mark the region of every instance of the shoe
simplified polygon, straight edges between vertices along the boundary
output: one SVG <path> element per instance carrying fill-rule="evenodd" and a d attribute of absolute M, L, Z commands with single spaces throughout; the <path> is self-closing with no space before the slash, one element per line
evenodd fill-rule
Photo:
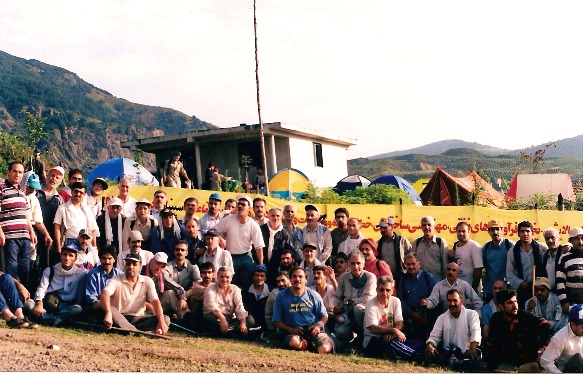
<path fill-rule="evenodd" d="M 28 323 L 23 320 L 23 319 L 15 317 L 14 317 L 7 321 L 6 323 L 9 328 L 24 328 L 28 327 Z"/>
<path fill-rule="evenodd" d="M 35 329 L 39 327 L 40 326 L 36 323 L 31 321 L 25 316 L 23 320 L 28 324 L 27 328 L 30 329 Z"/>

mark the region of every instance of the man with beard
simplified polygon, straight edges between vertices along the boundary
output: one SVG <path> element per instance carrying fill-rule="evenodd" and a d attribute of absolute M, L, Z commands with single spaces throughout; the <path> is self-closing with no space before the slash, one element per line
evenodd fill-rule
<path fill-rule="evenodd" d="M 394 220 L 390 217 L 380 219 L 379 223 L 376 227 L 380 229 L 381 237 L 377 243 L 378 253 L 377 258 L 386 262 L 390 267 L 396 285 L 398 285 L 400 279 L 406 272 L 404 261 L 404 256 L 410 252 L 412 247 L 411 244 L 407 238 L 398 235 L 394 230 Z"/>
<path fill-rule="evenodd" d="M 45 325 L 58 326 L 64 321 L 69 321 L 82 313 L 82 309 L 81 305 L 84 299 L 86 270 L 75 265 L 78 249 L 72 245 L 67 245 L 61 249 L 61 261 L 56 266 L 45 268 L 39 285 L 34 296 L 34 300 L 28 299 L 25 303 L 25 310 L 33 315 L 38 322 Z M 47 294 L 54 292 L 58 294 L 59 302 L 57 306 L 51 306 L 48 302 L 45 304 Z"/>
<path fill-rule="evenodd" d="M 162 190 L 157 190 L 154 194 L 154 199 L 153 206 L 151 210 L 151 214 L 155 220 L 159 222 L 159 218 L 160 211 L 162 211 L 166 206 L 167 199 L 166 194 L 166 192 Z"/>
<path fill-rule="evenodd" d="M 543 255 L 543 265 L 545 268 L 546 272 L 552 291 L 556 292 L 556 271 L 558 263 L 562 254 L 567 252 L 569 248 L 565 249 L 561 244 L 560 233 L 555 227 L 549 227 L 543 232 L 544 239 L 548 249 Z"/>
<path fill-rule="evenodd" d="M 37 251 L 37 258 L 40 270 L 48 266 L 57 262 L 56 252 L 53 247 L 54 239 L 54 219 L 59 206 L 65 202 L 56 189 L 61 185 L 64 175 L 64 169 L 60 165 L 49 170 L 46 182 L 42 185 L 42 189 L 36 191 L 36 195 L 39 201 L 42 212 L 44 225 L 47 232 L 43 233 L 36 231 L 38 236 Z M 50 236 L 51 240 L 51 245 L 46 245 L 47 240 L 46 236 Z"/>
<path fill-rule="evenodd" d="M 325 326 L 328 316 L 321 297 L 318 293 L 306 287 L 306 271 L 298 267 L 291 272 L 292 283 L 291 287 L 281 290 L 275 300 L 272 321 L 273 325 L 286 335 L 284 341 L 286 347 L 299 351 L 310 350 L 322 354 L 331 353 L 334 349 L 334 343 L 331 337 L 325 333 Z"/>
<path fill-rule="evenodd" d="M 275 262 L 276 258 L 272 256 L 272 258 L 269 263 L 268 266 L 267 278 L 268 286 L 272 289 L 276 287 L 276 279 L 278 275 L 282 272 L 287 272 L 289 277 L 289 272 L 298 264 L 298 260 L 293 257 L 296 255 L 295 250 L 287 249 L 283 249 L 280 253 L 279 260 L 278 264 Z"/>
<path fill-rule="evenodd" d="M 262 340 L 267 341 L 276 336 L 276 331 L 274 327 L 272 322 L 273 310 L 276 297 L 279 293 L 281 291 L 289 287 L 290 285 L 289 272 L 285 271 L 280 271 L 282 272 L 278 273 L 275 279 L 275 283 L 276 285 L 270 293 L 267 299 L 265 307 L 265 315 L 266 327 L 264 331 L 261 336 Z"/>
<path fill-rule="evenodd" d="M 253 317 L 246 311 L 244 307 L 240 288 L 231 283 L 232 275 L 232 269 L 224 267 L 220 267 L 217 273 L 217 283 L 213 284 L 206 288 L 204 297 L 203 308 L 203 319 L 206 325 L 210 326 L 211 331 L 219 335 L 242 338 L 248 335 L 249 331 L 248 328 L 253 327 L 254 323 Z"/>
<path fill-rule="evenodd" d="M 123 224 L 123 237 L 124 251 L 129 248 L 125 245 L 131 231 L 140 231 L 144 240 L 142 244 L 143 249 L 147 250 L 151 250 L 152 235 L 154 228 L 158 226 L 158 221 L 150 215 L 151 208 L 151 204 L 148 199 L 142 198 L 136 202 L 136 207 L 135 214 L 125 220 Z"/>
<path fill-rule="evenodd" d="M 115 246 L 118 252 L 126 251 L 129 247 L 122 242 L 125 240 L 127 244 L 128 237 L 124 238 L 123 229 L 126 219 L 121 213 L 123 204 L 119 198 L 113 197 L 107 203 L 106 211 L 97 217 L 96 222 L 100 235 L 97 239 L 97 247 L 102 248 L 111 245 Z M 124 263 L 122 262 L 117 265 L 123 268 L 119 270 L 123 270 Z"/>
<path fill-rule="evenodd" d="M 437 281 L 443 280 L 447 272 L 447 264 L 449 263 L 448 254 L 448 246 L 446 241 L 442 238 L 435 235 L 434 233 L 435 219 L 429 215 L 421 218 L 420 224 L 423 232 L 423 236 L 419 238 L 414 242 L 412 250 L 417 254 L 421 269 L 430 273 L 435 279 Z"/>
<path fill-rule="evenodd" d="M 127 257 L 128 253 L 133 253 L 138 256 L 141 262 L 142 266 L 139 272 L 143 273 L 142 269 L 145 270 L 145 267 L 150 261 L 154 256 L 152 252 L 146 250 L 142 250 L 141 247 L 143 240 L 143 238 L 140 231 L 131 231 L 129 236 L 128 241 L 129 250 L 125 251 L 119 252 L 117 259 L 117 267 L 122 272 L 126 265 L 124 261 Z"/>
<path fill-rule="evenodd" d="M 540 358 L 540 364 L 547 372 L 556 373 L 574 373 L 583 371 L 582 357 L 583 351 L 583 306 L 579 305 L 574 305 L 569 312 L 569 324 L 552 337 L 549 345 Z"/>
<path fill-rule="evenodd" d="M 123 329 L 147 331 L 157 330 L 163 334 L 167 333 L 170 320 L 163 312 L 153 280 L 146 276 L 140 275 L 141 267 L 141 261 L 139 255 L 135 253 L 128 253 L 124 260 L 124 273 L 113 277 L 107 284 L 100 296 L 100 301 L 105 312 L 103 322 L 107 329 L 115 326 Z M 153 315 L 146 315 L 146 304 L 153 310 Z"/>
<path fill-rule="evenodd" d="M 186 221 L 191 220 L 189 219 L 194 219 L 198 220 L 198 217 L 196 215 L 196 211 L 198 207 L 198 199 L 195 197 L 189 197 L 185 199 L 183 206 L 183 210 L 185 214 L 179 219 L 178 220 L 180 224 L 184 225 Z"/>
<path fill-rule="evenodd" d="M 438 317 L 434 327 L 426 344 L 428 356 L 442 365 L 446 365 L 453 355 L 455 359 L 452 369 L 463 371 L 474 371 L 479 368 L 479 361 L 481 357 L 481 352 L 478 347 L 481 341 L 480 319 L 476 311 L 467 309 L 463 305 L 463 297 L 460 292 L 455 289 L 451 289 L 447 294 L 448 311 L 442 314 Z"/>
<path fill-rule="evenodd" d="M 175 245 L 174 254 L 174 258 L 164 270 L 169 274 L 171 279 L 182 287 L 186 292 L 186 299 L 188 300 L 192 292 L 190 291 L 195 284 L 200 282 L 201 278 L 199 268 L 196 264 L 191 263 L 187 258 L 189 251 L 187 243 L 184 241 L 180 241 Z"/>
<path fill-rule="evenodd" d="M 88 272 L 85 281 L 85 302 L 90 308 L 90 320 L 101 321 L 103 318 L 105 312 L 100 302 L 100 296 L 108 281 L 114 277 L 122 273 L 119 269 L 114 266 L 117 249 L 113 246 L 110 245 L 102 249 L 99 253 L 99 258 L 100 264 Z"/>
<path fill-rule="evenodd" d="M 548 278 L 542 277 L 537 277 L 534 282 L 535 296 L 527 301 L 525 308 L 526 311 L 536 316 L 547 320 L 551 326 L 553 335 L 565 326 L 567 322 L 567 317 L 562 311 L 560 303 L 557 296 L 551 290 L 551 286 Z"/>
<path fill-rule="evenodd" d="M 309 204 L 305 206 L 306 218 L 306 226 L 299 230 L 297 232 L 294 238 L 294 247 L 297 253 L 301 255 L 303 247 L 305 243 L 313 243 L 317 246 L 316 251 L 316 257 L 321 263 L 325 263 L 330 256 L 332 251 L 332 240 L 330 232 L 327 227 L 319 222 L 320 214 L 318 210 L 314 205 Z"/>
<path fill-rule="evenodd" d="M 486 243 L 482 248 L 482 255 L 485 272 L 483 281 L 484 301 L 487 303 L 492 299 L 494 294 L 493 287 L 494 282 L 505 279 L 506 277 L 506 272 L 507 252 L 514 246 L 514 242 L 502 236 L 502 225 L 500 221 L 496 220 L 490 220 L 488 223 L 488 233 L 492 240 Z"/>
<path fill-rule="evenodd" d="M 542 263 L 542 255 L 547 249 L 546 245 L 533 239 L 533 227 L 531 223 L 527 221 L 523 221 L 518 224 L 518 234 L 520 239 L 508 253 L 507 257 L 506 274 L 506 278 L 512 289 L 517 291 L 518 304 L 521 309 L 527 300 L 534 296 L 532 293 L 533 275 L 533 267 L 535 267 L 535 277 L 546 276 L 545 268 Z"/>
<path fill-rule="evenodd" d="M 564 254 L 561 258 L 558 265 L 556 278 L 557 292 L 562 308 L 564 314 L 567 314 L 569 310 L 569 305 L 578 304 L 583 304 L 583 275 L 580 273 L 583 268 L 583 228 L 579 227 L 574 227 L 569 232 L 569 241 L 573 247 L 570 251 Z"/>
<path fill-rule="evenodd" d="M 340 207 L 335 210 L 335 220 L 337 227 L 332 230 L 331 229 L 332 245 L 331 259 L 338 253 L 338 249 L 340 245 L 343 241 L 347 239 L 348 235 L 348 229 L 346 224 L 349 218 L 349 212 L 345 207 Z"/>
<path fill-rule="evenodd" d="M 350 272 L 342 275 L 338 281 L 338 287 L 335 294 L 336 302 L 334 309 L 334 314 L 339 315 L 345 313 L 348 318 L 349 323 L 338 325 L 336 329 L 336 335 L 341 341 L 350 342 L 353 337 L 353 333 L 356 333 L 361 342 L 363 338 L 365 307 L 368 301 L 376 296 L 376 279 L 375 275 L 364 270 L 364 256 L 358 251 L 354 251 L 349 258 L 349 262 Z"/>
<path fill-rule="evenodd" d="M 152 233 L 152 252 L 155 253 L 162 252 L 168 255 L 169 259 L 173 259 L 174 253 L 174 248 L 177 242 L 186 238 L 187 234 L 183 226 L 179 224 L 171 210 L 166 208 L 160 212 L 161 222 L 162 220 L 161 226 L 155 227 Z"/>
<path fill-rule="evenodd" d="M 5 261 L 5 269 L 7 273 L 24 285 L 28 284 L 29 276 L 31 245 L 37 245 L 37 238 L 33 228 L 30 216 L 30 207 L 25 194 L 21 192 L 18 186 L 23 177 L 24 171 L 24 167 L 21 162 L 16 161 L 10 163 L 8 169 L 8 176 L 4 183 L 0 183 L 0 246 L 3 246 Z"/>
<path fill-rule="evenodd" d="M 199 265 L 200 271 L 201 281 L 193 285 L 188 300 L 188 305 L 190 312 L 190 316 L 187 318 L 188 312 L 184 318 L 189 320 L 193 328 L 200 328 L 205 324 L 202 322 L 203 314 L 203 303 L 205 290 L 212 284 L 214 284 L 215 274 L 214 265 L 210 262 L 206 262 Z"/>
<path fill-rule="evenodd" d="M 298 266 L 306 271 L 306 285 L 309 287 L 314 284 L 314 267 L 323 264 L 316 258 L 317 244 L 306 242 L 308 243 L 304 243 L 302 251 L 303 259 Z"/>
<path fill-rule="evenodd" d="M 84 228 L 79 233 L 77 238 L 77 242 L 72 245 L 77 245 L 78 251 L 76 264 L 84 268 L 89 271 L 99 264 L 99 258 L 98 251 L 96 247 L 91 246 L 91 237 Z"/>
<path fill-rule="evenodd" d="M 510 362 L 518 366 L 537 361 L 539 348 L 547 346 L 551 335 L 551 325 L 545 320 L 519 309 L 515 290 L 501 290 L 496 295 L 496 301 L 500 310 L 492 316 L 487 344 L 489 352 L 487 370 L 492 372 L 503 362 Z"/>
<path fill-rule="evenodd" d="M 456 262 L 458 265 L 459 278 L 472 285 L 473 289 L 477 292 L 480 285 L 483 266 L 481 250 L 481 246 L 469 237 L 469 224 L 463 221 L 456 224 L 456 234 L 458 241 L 455 242 L 450 253 L 450 261 Z"/>
<path fill-rule="evenodd" d="M 337 279 L 343 274 L 347 272 L 348 272 L 348 256 L 344 253 L 338 253 L 334 258 L 334 268 L 335 276 Z"/>

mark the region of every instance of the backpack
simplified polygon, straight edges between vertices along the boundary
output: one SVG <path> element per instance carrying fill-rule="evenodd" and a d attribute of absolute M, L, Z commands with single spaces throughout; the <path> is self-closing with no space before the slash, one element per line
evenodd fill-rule
<path fill-rule="evenodd" d="M 439 237 L 436 237 L 436 242 L 439 248 L 441 249 L 442 241 L 443 240 Z M 423 237 L 421 237 L 416 240 L 416 248 L 417 248 L 423 239 Z"/>
<path fill-rule="evenodd" d="M 490 241 L 483 246 L 483 263 L 485 270 L 487 267 L 487 253 L 491 246 L 491 241 Z M 507 252 L 512 246 L 511 242 L 506 238 L 503 239 Z"/>

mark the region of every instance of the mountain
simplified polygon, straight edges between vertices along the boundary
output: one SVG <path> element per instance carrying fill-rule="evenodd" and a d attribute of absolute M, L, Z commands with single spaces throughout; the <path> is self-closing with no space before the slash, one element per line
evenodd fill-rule
<path fill-rule="evenodd" d="M 86 82 L 73 72 L 35 60 L 26 60 L 0 51 L 0 130 L 13 134 L 22 130 L 24 118 L 21 109 L 43 116 L 47 136 L 40 142 L 39 147 L 53 164 L 61 163 L 67 167 L 81 167 L 85 171 L 89 171 L 98 164 L 112 157 L 133 157 L 129 150 L 120 148 L 120 142 L 140 137 L 168 135 L 188 131 L 215 128 L 213 125 L 172 109 L 138 104 L 119 98 Z M 154 168 L 153 157 L 149 158 L 144 154 L 144 164 L 150 168 Z"/>

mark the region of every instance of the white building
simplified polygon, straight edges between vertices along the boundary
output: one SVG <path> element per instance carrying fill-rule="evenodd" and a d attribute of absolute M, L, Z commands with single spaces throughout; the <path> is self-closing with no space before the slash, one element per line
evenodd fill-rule
<path fill-rule="evenodd" d="M 121 147 L 155 154 L 158 167 L 171 157 L 171 153 L 177 150 L 181 151 L 184 165 L 195 186 L 199 188 L 204 180 L 204 171 L 210 161 L 220 168 L 220 173 L 237 179 L 242 177 L 243 171 L 240 167 L 241 155 L 251 156 L 253 166 L 249 171 L 249 180 L 253 181 L 256 174 L 255 166 L 261 166 L 260 130 L 258 125 L 242 124 L 238 127 L 192 131 L 181 134 L 154 137 L 122 142 Z M 264 135 L 268 174 L 270 176 L 282 168 L 294 168 L 301 171 L 318 187 L 332 187 L 341 179 L 347 175 L 347 154 L 349 147 L 356 144 L 354 139 L 325 135 L 319 132 L 277 122 L 264 124 Z"/>

